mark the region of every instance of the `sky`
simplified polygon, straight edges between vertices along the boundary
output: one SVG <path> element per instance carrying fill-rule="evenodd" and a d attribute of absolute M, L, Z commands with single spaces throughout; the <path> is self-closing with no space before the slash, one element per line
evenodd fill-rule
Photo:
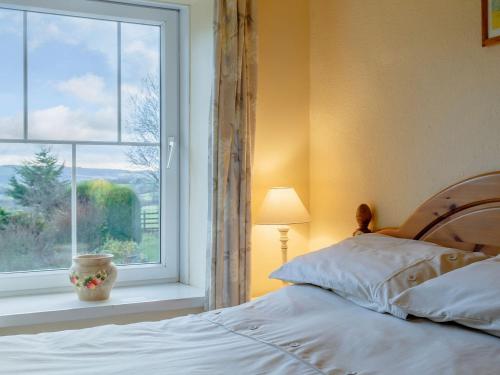
<path fill-rule="evenodd" d="M 28 82 L 28 138 L 37 140 L 106 141 L 117 141 L 118 102 L 117 98 L 118 62 L 117 22 L 28 12 L 27 18 Z M 18 139 L 23 137 L 23 58 L 22 11 L 0 9 L 0 138 Z M 135 136 L 127 131 L 126 120 L 130 113 L 130 96 L 140 94 L 142 79 L 149 77 L 159 80 L 159 61 L 160 29 L 156 26 L 121 23 L 122 43 L 121 52 L 122 80 L 122 140 L 133 141 Z M 10 147 L 0 144 L 0 164 L 15 161 L 25 160 L 29 147 L 18 145 Z M 109 158 L 110 148 L 95 147 L 93 167 L 109 168 L 111 164 L 125 166 L 117 155 L 115 162 Z"/>

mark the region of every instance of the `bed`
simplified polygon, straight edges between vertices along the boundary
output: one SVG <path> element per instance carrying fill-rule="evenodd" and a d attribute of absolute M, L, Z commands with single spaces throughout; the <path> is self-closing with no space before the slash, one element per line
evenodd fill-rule
<path fill-rule="evenodd" d="M 436 323 L 426 319 L 403 320 L 388 314 L 382 314 L 359 306 L 331 291 L 310 285 L 291 285 L 240 306 L 157 322 L 147 322 L 123 326 L 111 325 L 73 331 L 0 337 L 0 374 L 86 374 L 90 373 L 121 374 L 342 374 L 500 374 L 500 338 L 453 323 Z M 384 229 L 385 235 L 429 241 L 470 251 L 484 251 L 492 255 L 500 254 L 500 173 L 493 173 L 469 179 L 444 190 L 423 204 L 399 229 Z M 367 231 L 367 215 L 358 215 L 362 230 Z"/>

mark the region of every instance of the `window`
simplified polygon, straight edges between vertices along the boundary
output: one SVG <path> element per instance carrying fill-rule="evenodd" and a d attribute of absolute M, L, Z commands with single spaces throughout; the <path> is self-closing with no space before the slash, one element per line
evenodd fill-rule
<path fill-rule="evenodd" d="M 47 288 L 66 285 L 66 269 L 70 267 L 73 256 L 82 253 L 106 252 L 114 254 L 122 281 L 150 279 L 177 279 L 179 243 L 179 160 L 174 141 L 178 138 L 179 43 L 177 10 L 91 1 L 68 2 L 57 0 L 39 1 L 45 8 L 32 8 L 26 0 L 26 7 L 0 5 L 0 279 L 15 279 L 5 287 L 0 287 L 0 293 L 15 289 Z"/>

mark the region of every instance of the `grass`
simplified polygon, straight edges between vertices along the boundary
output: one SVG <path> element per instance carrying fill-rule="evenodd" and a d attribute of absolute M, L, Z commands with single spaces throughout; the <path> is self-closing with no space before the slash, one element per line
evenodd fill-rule
<path fill-rule="evenodd" d="M 141 243 L 137 245 L 137 249 L 130 255 L 133 256 L 138 256 L 143 262 L 148 263 L 160 263 L 160 241 L 158 233 L 144 233 L 142 237 Z M 120 243 L 127 247 L 130 241 L 116 241 L 114 245 L 119 247 L 115 249 L 118 251 L 115 255 L 115 264 L 121 264 L 120 260 L 123 255 L 121 249 Z M 103 250 L 106 252 L 114 253 L 114 250 Z"/>
<path fill-rule="evenodd" d="M 138 247 L 139 253 L 143 255 L 143 256 L 148 262 L 152 262 L 159 263 L 160 261 L 160 240 L 158 234 L 150 233 L 144 233 L 142 240 Z"/>

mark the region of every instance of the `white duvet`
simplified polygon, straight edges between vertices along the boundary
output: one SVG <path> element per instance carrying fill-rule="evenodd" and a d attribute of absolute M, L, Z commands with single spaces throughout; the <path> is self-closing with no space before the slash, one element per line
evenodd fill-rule
<path fill-rule="evenodd" d="M 142 374 L 146 375 L 161 374 L 343 374 L 397 374 L 440 375 L 453 374 L 500 375 L 500 339 L 483 333 L 452 325 L 439 324 L 424 320 L 404 321 L 389 315 L 377 313 L 360 307 L 328 291 L 316 287 L 303 285 L 287 287 L 249 303 L 237 307 L 162 321 L 120 326 L 111 325 L 75 331 L 4 337 L 0 337 L 0 374 L 27 374 Z"/>

